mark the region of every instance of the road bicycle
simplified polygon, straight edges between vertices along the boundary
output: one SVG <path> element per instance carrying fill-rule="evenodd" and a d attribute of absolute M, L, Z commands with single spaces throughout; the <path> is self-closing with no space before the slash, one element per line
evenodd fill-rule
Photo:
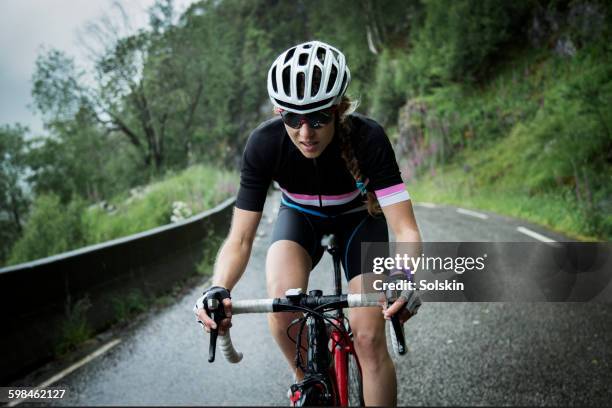
<path fill-rule="evenodd" d="M 335 290 L 334 295 L 323 295 L 322 290 L 312 290 L 306 295 L 299 289 L 288 289 L 285 298 L 278 298 L 247 300 L 236 300 L 232 302 L 232 315 L 247 313 L 270 313 L 294 311 L 303 312 L 303 316 L 293 320 L 287 330 L 287 335 L 296 345 L 296 364 L 304 373 L 304 379 L 290 386 L 290 399 L 293 406 L 364 406 L 361 371 L 358 358 L 353 344 L 353 337 L 349 322 L 343 312 L 343 308 L 362 307 L 381 307 L 381 300 L 379 294 L 342 294 L 340 255 L 333 234 L 323 237 L 322 244 L 333 257 Z M 222 337 L 216 329 L 211 331 L 208 362 L 214 363 L 217 339 L 221 350 L 227 361 L 231 363 L 238 363 L 244 357 L 234 347 L 228 330 Z M 405 338 L 402 326 L 396 313 L 392 318 L 392 343 L 397 354 L 402 355 L 406 352 Z M 208 300 L 204 307 L 209 315 L 218 323 L 225 317 L 221 302 L 214 298 Z M 294 339 L 289 332 L 294 325 L 298 327 L 297 335 Z M 302 346 L 302 335 L 306 328 L 307 347 Z M 301 351 L 307 355 L 304 362 Z"/>

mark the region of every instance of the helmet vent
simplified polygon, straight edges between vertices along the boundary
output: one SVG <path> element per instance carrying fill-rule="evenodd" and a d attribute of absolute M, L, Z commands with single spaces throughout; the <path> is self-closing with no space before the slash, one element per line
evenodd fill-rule
<path fill-rule="evenodd" d="M 278 88 L 276 78 L 276 66 L 272 69 L 271 76 L 272 85 L 274 92 L 278 92 Z"/>
<path fill-rule="evenodd" d="M 311 94 L 312 95 L 316 95 L 321 87 L 322 73 L 321 69 L 317 66 L 314 66 L 312 79 Z"/>
<path fill-rule="evenodd" d="M 317 59 L 322 63 L 320 64 L 324 64 L 325 57 L 326 53 L 325 50 L 319 47 L 320 48 L 317 48 L 316 53 Z"/>
<path fill-rule="evenodd" d="M 332 66 L 327 86 L 326 92 L 330 93 L 332 89 L 336 82 L 337 74 L 337 68 L 334 66 Z"/>
<path fill-rule="evenodd" d="M 303 53 L 299 55 L 298 65 L 303 66 L 307 64 L 308 58 L 308 54 L 304 53 Z"/>
<path fill-rule="evenodd" d="M 305 81 L 305 76 L 303 72 L 299 72 L 297 76 L 297 85 L 298 99 L 303 99 L 304 95 Z"/>
<path fill-rule="evenodd" d="M 282 73 L 283 89 L 285 90 L 285 94 L 290 92 L 290 77 L 291 79 L 290 73 L 291 69 L 289 65 L 283 69 Z"/>
<path fill-rule="evenodd" d="M 291 59 L 295 52 L 295 47 L 291 49 L 286 53 L 286 54 L 284 62 L 285 63 Z"/>

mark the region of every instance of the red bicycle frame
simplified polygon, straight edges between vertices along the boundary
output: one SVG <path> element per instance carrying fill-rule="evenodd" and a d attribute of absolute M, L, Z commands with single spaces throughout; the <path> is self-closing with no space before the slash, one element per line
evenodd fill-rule
<path fill-rule="evenodd" d="M 333 378 L 335 383 L 336 396 L 340 406 L 349 406 L 348 359 L 350 354 L 354 355 L 359 368 L 359 372 L 361 372 L 361 368 L 359 364 L 352 340 L 349 336 L 335 328 L 333 328 L 330 334 L 330 338 L 331 342 L 330 347 L 333 354 L 334 368 Z M 337 324 L 339 325 L 343 324 L 343 322 L 336 320 Z"/>

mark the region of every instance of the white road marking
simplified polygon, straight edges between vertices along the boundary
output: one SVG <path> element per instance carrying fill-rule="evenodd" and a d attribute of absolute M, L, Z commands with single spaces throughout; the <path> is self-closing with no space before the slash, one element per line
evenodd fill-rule
<path fill-rule="evenodd" d="M 457 212 L 462 214 L 467 215 L 478 218 L 483 219 L 488 219 L 488 215 L 484 214 L 474 211 L 466 209 L 461 208 L 457 208 Z"/>
<path fill-rule="evenodd" d="M 517 231 L 536 239 L 542 242 L 548 243 L 552 243 L 556 244 L 558 242 L 554 240 L 524 227 L 520 226 L 521 227 L 517 227 Z"/>
<path fill-rule="evenodd" d="M 67 368 L 63 370 L 37 386 L 35 388 L 43 388 L 48 387 L 58 381 L 65 377 L 69 374 L 86 364 L 105 353 L 115 346 L 121 342 L 121 339 L 115 339 L 100 348 Z M 13 401 L 9 402 L 7 406 L 11 407 L 19 404 L 25 401 L 24 399 L 18 399 Z"/>
<path fill-rule="evenodd" d="M 426 202 L 416 202 L 415 205 L 418 206 L 429 208 L 437 208 L 437 205 L 432 203 Z"/>

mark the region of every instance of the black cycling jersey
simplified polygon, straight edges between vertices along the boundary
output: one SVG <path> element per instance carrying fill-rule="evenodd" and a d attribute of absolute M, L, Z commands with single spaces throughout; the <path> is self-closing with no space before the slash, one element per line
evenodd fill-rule
<path fill-rule="evenodd" d="M 236 207 L 244 210 L 262 211 L 269 185 L 273 180 L 278 183 L 283 193 L 283 204 L 317 216 L 331 217 L 362 208 L 364 199 L 342 157 L 338 140 L 335 136 L 319 157 L 312 159 L 306 158 L 294 144 L 286 132 L 284 125 L 279 116 L 263 123 L 254 130 L 249 137 L 244 151 L 241 170 L 240 188 L 237 196 Z M 410 198 L 404 186 L 391 144 L 382 127 L 373 120 L 361 115 L 353 114 L 346 119 L 351 121 L 351 132 L 358 132 L 363 143 L 354 147 L 367 190 L 375 193 L 382 208 Z"/>

